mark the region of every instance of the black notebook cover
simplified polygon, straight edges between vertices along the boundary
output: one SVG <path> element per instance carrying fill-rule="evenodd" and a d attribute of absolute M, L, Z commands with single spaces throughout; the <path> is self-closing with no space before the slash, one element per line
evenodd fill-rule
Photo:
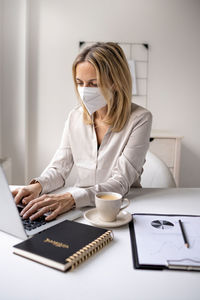
<path fill-rule="evenodd" d="M 18 244 L 13 247 L 13 251 L 14 253 L 63 271 L 76 267 L 78 264 L 86 259 L 109 242 L 112 238 L 112 232 L 105 229 L 95 227 L 88 225 L 83 224 L 72 221 L 66 220 L 42 232 L 37 234 L 31 238 L 24 241 Z"/>

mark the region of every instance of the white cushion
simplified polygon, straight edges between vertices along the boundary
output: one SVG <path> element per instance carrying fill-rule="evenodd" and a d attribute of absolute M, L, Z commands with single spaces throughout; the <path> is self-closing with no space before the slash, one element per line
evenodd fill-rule
<path fill-rule="evenodd" d="M 141 183 L 142 187 L 162 188 L 175 187 L 176 187 L 175 181 L 172 174 L 166 164 L 159 158 L 154 154 L 149 151 L 148 150 L 146 157 L 146 161 L 143 168 L 144 170 L 141 177 Z"/>

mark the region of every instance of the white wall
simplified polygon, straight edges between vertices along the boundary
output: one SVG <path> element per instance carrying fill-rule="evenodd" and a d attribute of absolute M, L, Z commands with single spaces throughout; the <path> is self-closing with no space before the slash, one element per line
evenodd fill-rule
<path fill-rule="evenodd" d="M 13 182 L 19 183 L 23 183 L 25 179 L 26 144 L 25 132 L 26 128 L 25 117 L 25 108 L 26 110 L 25 99 L 26 88 L 25 83 L 26 69 L 25 65 L 26 55 L 26 0 L 20 0 L 16 1 L 12 0 L 4 0 L 2 4 L 2 20 L 3 28 L 1 36 L 2 49 L 2 53 L 1 57 L 2 61 L 2 73 L 1 77 L 2 87 L 2 97 L 1 102 L 2 112 L 2 156 L 11 157 L 12 163 Z"/>
<path fill-rule="evenodd" d="M 0 42 L 0 157 L 2 157 L 2 42 Z M 3 41 L 1 40 L 2 34 L 2 14 L 3 16 L 2 12 L 3 4 L 2 0 L 0 0 L 0 41 Z"/>
<path fill-rule="evenodd" d="M 71 63 L 78 51 L 77 44 L 77 40 L 73 41 L 69 30 L 72 26 L 69 21 L 70 13 L 67 8 L 66 1 L 32 1 L 30 6 L 29 41 L 29 131 L 28 135 L 29 139 L 29 178 L 38 175 L 46 166 L 59 144 L 65 120 L 69 111 L 73 108 L 74 104 L 71 70 Z"/>
<path fill-rule="evenodd" d="M 73 1 L 65 0 L 35 0 L 29 2 L 28 47 L 29 58 L 28 63 L 29 70 L 28 75 L 28 97 L 29 105 L 28 116 L 29 120 L 28 135 L 28 146 L 29 150 L 28 165 L 28 179 L 38 175 L 48 163 L 59 144 L 65 120 L 70 110 L 76 103 L 71 74 L 71 64 L 78 52 L 78 42 L 83 40 L 90 41 L 148 42 L 150 44 L 149 91 L 148 107 L 154 115 L 153 129 L 168 130 L 184 136 L 182 148 L 180 185 L 186 187 L 200 187 L 200 141 L 199 136 L 200 120 L 199 116 L 200 106 L 198 85 L 200 81 L 199 71 L 200 67 L 200 60 L 199 56 L 200 50 L 200 0 L 148 0 L 104 0 L 100 2 L 96 0 Z M 19 174 L 23 174 L 23 170 L 18 163 L 17 170 Z M 15 174 L 13 183 L 17 183 L 18 178 Z M 18 154 L 16 145 L 15 153 L 14 159 Z M 3 141 L 7 143 L 5 133 Z M 9 144 L 6 151 L 10 151 Z M 9 102 L 6 109 L 10 108 Z"/>

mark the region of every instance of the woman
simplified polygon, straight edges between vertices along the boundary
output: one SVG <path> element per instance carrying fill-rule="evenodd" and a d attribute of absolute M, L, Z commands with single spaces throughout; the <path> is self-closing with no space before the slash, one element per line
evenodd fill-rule
<path fill-rule="evenodd" d="M 51 220 L 74 207 L 94 206 L 95 193 L 103 191 L 110 191 L 126 195 L 131 187 L 140 187 L 140 178 L 149 142 L 152 118 L 151 113 L 136 104 L 131 103 L 132 89 L 132 83 L 131 76 L 125 55 L 119 45 L 110 42 L 108 43 L 98 43 L 83 50 L 76 58 L 73 65 L 73 76 L 76 89 L 81 104 L 70 113 L 65 126 L 60 146 L 49 165 L 40 177 L 34 179 L 28 186 L 14 191 L 13 195 L 17 204 L 21 201 L 26 205 L 21 214 L 25 218 L 29 217 L 33 220 L 47 212 L 51 212 L 45 220 Z M 47 194 L 65 185 L 73 165 L 75 165 L 78 172 L 76 186 L 72 191 L 60 195 Z"/>

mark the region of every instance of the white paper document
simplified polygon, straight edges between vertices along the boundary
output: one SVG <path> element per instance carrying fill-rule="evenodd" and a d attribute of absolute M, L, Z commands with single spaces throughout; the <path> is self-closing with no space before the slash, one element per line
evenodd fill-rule
<path fill-rule="evenodd" d="M 200 216 L 181 216 L 159 215 L 145 215 L 135 214 L 133 217 L 135 235 L 139 264 L 150 265 L 163 265 L 167 266 L 171 265 L 188 266 L 200 266 Z M 179 223 L 180 219 L 184 228 L 185 235 L 189 244 L 189 248 L 186 247 Z"/>

